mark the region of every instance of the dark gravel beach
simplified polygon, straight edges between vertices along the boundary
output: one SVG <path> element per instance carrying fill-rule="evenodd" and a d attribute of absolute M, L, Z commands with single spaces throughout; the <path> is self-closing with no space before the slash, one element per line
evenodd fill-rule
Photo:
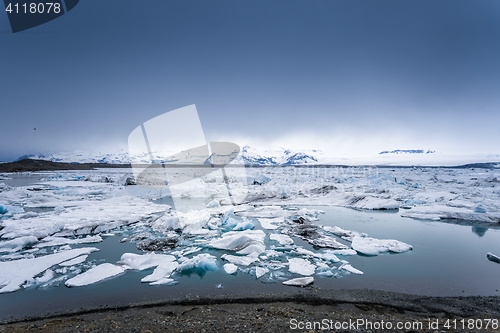
<path fill-rule="evenodd" d="M 178 300 L 152 304 L 127 305 L 117 308 L 104 308 L 83 310 L 79 312 L 60 314 L 44 318 L 31 318 L 0 325 L 0 332 L 256 332 L 282 332 L 286 331 L 309 332 L 320 332 L 324 331 L 343 332 L 499 332 L 498 323 L 500 316 L 500 297 L 429 297 L 369 290 L 347 290 L 327 291 L 311 287 L 302 289 L 294 293 L 278 295 L 267 294 L 234 298 L 229 295 L 207 299 L 198 298 Z"/>

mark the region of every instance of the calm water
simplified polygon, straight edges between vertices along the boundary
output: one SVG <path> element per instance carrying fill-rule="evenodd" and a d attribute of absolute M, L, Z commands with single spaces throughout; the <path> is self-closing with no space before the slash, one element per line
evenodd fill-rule
<path fill-rule="evenodd" d="M 322 288 L 337 289 L 367 288 L 416 294 L 450 296 L 465 295 L 500 295 L 500 265 L 486 259 L 486 252 L 500 253 L 500 230 L 447 223 L 416 220 L 400 217 L 398 213 L 355 210 L 337 207 L 314 206 L 309 208 L 325 210 L 317 223 L 322 225 L 337 226 L 366 233 L 375 238 L 396 239 L 413 245 L 413 251 L 401 254 L 385 254 L 374 257 L 344 256 L 354 267 L 363 271 L 364 275 L 351 275 L 341 278 L 315 277 L 315 285 Z M 238 295 L 253 292 L 270 292 L 297 291 L 292 287 L 286 287 L 279 283 L 264 283 L 247 274 L 227 275 L 222 268 L 224 261 L 219 261 L 220 270 L 207 273 L 203 276 L 195 275 L 178 277 L 179 284 L 172 286 L 150 286 L 139 282 L 141 278 L 151 273 L 153 269 L 140 272 L 129 271 L 118 277 L 92 285 L 78 288 L 68 288 L 63 285 L 41 289 L 29 289 L 7 294 L 0 294 L 0 321 L 16 316 L 37 315 L 49 312 L 57 312 L 82 308 L 179 298 L 187 296 Z M 106 237 L 102 243 L 83 245 L 100 247 L 101 251 L 91 254 L 87 260 L 116 263 L 124 252 L 140 253 L 132 243 L 119 243 L 121 236 Z M 295 239 L 297 245 L 312 249 L 306 242 Z M 204 250 L 219 257 L 223 252 L 211 250 Z M 220 283 L 224 288 L 215 288 Z"/>

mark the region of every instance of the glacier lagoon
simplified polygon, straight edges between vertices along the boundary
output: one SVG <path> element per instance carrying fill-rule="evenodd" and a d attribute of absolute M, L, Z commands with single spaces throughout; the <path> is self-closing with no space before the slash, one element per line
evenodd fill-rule
<path fill-rule="evenodd" d="M 403 206 L 398 210 L 375 211 L 323 205 L 339 198 L 323 193 L 310 192 L 307 205 L 303 197 L 290 194 L 286 199 L 270 195 L 234 211 L 232 224 L 227 225 L 209 220 L 199 229 L 199 216 L 190 216 L 182 227 L 184 231 L 191 234 L 174 248 L 162 252 L 166 254 L 174 253 L 178 262 L 204 254 L 214 256 L 216 263 L 216 270 L 187 269 L 172 275 L 176 284 L 152 286 L 140 281 L 153 273 L 154 267 L 143 270 L 127 269 L 121 274 L 94 284 L 71 288 L 65 286 L 63 281 L 79 273 L 65 274 L 57 264 L 51 268 L 54 276 L 47 276 L 47 269 L 35 276 L 35 282 L 23 284 L 20 291 L 0 294 L 2 320 L 8 320 L 10 316 L 24 316 L 94 307 L 198 296 L 203 297 L 263 292 L 287 292 L 291 287 L 283 285 L 284 281 L 310 274 L 299 269 L 298 273 L 290 271 L 290 259 L 297 258 L 315 266 L 314 286 L 329 289 L 354 289 L 367 288 L 425 295 L 453 296 L 480 295 L 498 295 L 500 266 L 486 259 L 486 252 L 498 253 L 500 235 L 498 224 L 481 221 L 414 219 L 400 216 L 413 209 L 407 207 L 409 200 L 433 202 L 426 209 L 438 212 L 444 209 L 435 206 L 442 203 L 443 191 L 418 191 L 413 181 L 403 186 L 396 181 L 390 186 L 392 198 L 388 198 L 380 179 L 390 179 L 382 175 L 370 180 L 384 196 L 375 199 L 385 200 L 382 204 L 393 204 L 387 200 L 405 198 L 397 201 Z M 139 188 L 122 186 L 123 171 L 101 171 L 81 175 L 73 173 L 43 174 L 44 181 L 2 191 L 3 207 L 17 207 L 9 217 L 8 210 L 2 219 L 2 232 L 11 240 L 20 239 L 33 231 L 18 226 L 31 219 L 51 221 L 52 230 L 41 226 L 36 230 L 41 244 L 51 244 L 54 227 L 62 238 L 75 239 L 85 239 L 91 234 L 100 236 L 103 241 L 39 247 L 35 244 L 26 244 L 16 251 L 4 251 L 0 260 L 5 262 L 34 257 L 42 257 L 56 251 L 91 247 L 100 249 L 89 254 L 82 263 L 74 265 L 76 270 L 83 272 L 104 263 L 117 264 L 125 253 L 145 254 L 150 252 L 137 250 L 137 245 L 143 238 L 167 237 L 172 231 L 164 225 L 154 225 L 153 219 L 165 212 L 164 205 L 156 204 L 166 200 L 162 189 L 142 194 L 144 202 L 136 196 L 131 202 L 124 192 L 141 192 Z M 357 254 L 343 255 L 341 250 L 314 246 L 306 239 L 293 235 L 299 217 L 309 218 L 305 225 L 316 225 L 321 236 L 332 238 L 349 249 L 351 243 L 340 237 L 333 237 L 330 226 L 366 234 L 371 238 L 396 240 L 412 245 L 412 250 L 394 254 L 382 253 L 376 257 Z M 240 268 L 235 275 L 227 274 L 224 269 L 228 253 L 233 256 L 235 251 L 218 249 L 205 242 L 195 242 L 201 239 L 221 240 L 227 232 L 243 233 L 250 229 L 249 223 L 253 225 L 253 230 L 263 230 L 265 252 L 260 253 L 260 258 L 247 266 L 236 264 Z M 450 173 L 463 176 L 463 171 L 437 170 L 438 176 L 444 180 L 437 185 L 457 186 L 457 181 L 449 182 Z M 118 209 L 121 213 L 111 212 L 119 204 L 123 205 L 132 202 L 139 203 L 142 210 L 135 220 L 130 218 L 137 210 Z M 270 234 L 287 236 L 293 239 L 293 249 L 271 239 Z M 335 256 L 364 274 L 356 274 L 341 268 L 345 263 L 334 261 L 329 251 L 337 251 Z M 496 184 L 488 171 L 483 177 L 490 190 L 495 191 Z M 100 220 L 100 230 L 89 226 L 88 219 Z M 465 176 L 477 182 L 484 170 Z M 451 200 L 459 203 L 462 215 L 465 195 Z M 257 279 L 256 267 L 270 270 Z M 363 187 L 363 193 L 375 194 L 369 187 Z M 495 213 L 491 204 L 486 208 L 492 217 Z M 353 193 L 344 189 L 343 196 L 350 198 Z M 250 242 L 259 247 L 259 241 L 250 237 Z M 478 203 L 471 202 L 472 215 Z M 232 231 L 243 220 L 240 231 Z M 109 179 L 114 178 L 114 182 L 106 183 L 104 175 Z M 221 220 L 225 214 L 219 214 L 214 220 Z M 28 191 L 29 186 L 39 188 L 35 191 Z M 51 211 L 32 212 L 37 208 Z M 280 215 L 285 215 L 282 222 L 277 222 Z M 227 229 L 216 234 L 209 231 Z M 347 184 L 354 181 L 345 177 Z M 208 229 L 204 236 L 199 232 Z M 2 240 L 0 246 L 10 241 Z M 408 192 L 415 192 L 411 199 Z M 17 223 L 15 228 L 8 221 Z M 261 192 L 263 186 L 255 186 Z M 33 196 L 24 200 L 26 194 Z M 279 178 L 270 174 L 270 179 Z M 465 177 L 456 177 L 462 182 Z M 326 263 L 329 270 L 323 270 Z M 151 202 L 153 196 L 157 203 Z"/>

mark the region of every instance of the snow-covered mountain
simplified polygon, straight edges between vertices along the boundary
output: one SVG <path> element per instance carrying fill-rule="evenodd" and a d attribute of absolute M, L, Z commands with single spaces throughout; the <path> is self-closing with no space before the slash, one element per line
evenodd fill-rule
<path fill-rule="evenodd" d="M 261 165 L 265 165 L 269 166 L 274 165 L 296 165 L 317 164 L 320 160 L 321 151 L 315 150 L 300 152 L 287 149 L 273 150 L 258 150 L 248 146 L 244 146 L 239 155 L 234 161 L 235 164 L 243 164 L 251 166 Z"/>
<path fill-rule="evenodd" d="M 416 149 L 409 149 L 405 150 L 397 149 L 398 150 L 387 151 L 383 151 L 379 153 L 380 155 L 387 154 L 432 154 L 436 152 L 432 150 Z"/>
<path fill-rule="evenodd" d="M 301 165 L 319 163 L 321 152 L 316 150 L 306 151 L 293 151 L 288 149 L 272 150 L 259 150 L 244 145 L 239 155 L 233 162 L 234 164 L 257 165 Z M 130 157 L 127 151 L 121 150 L 111 153 L 96 152 L 77 150 L 79 151 L 48 153 L 41 153 L 21 156 L 18 160 L 27 158 L 34 159 L 46 160 L 54 162 L 77 163 L 95 163 L 118 164 L 140 163 L 149 164 L 150 160 L 148 153 Z M 154 156 L 156 160 L 162 160 L 162 156 Z"/>
<path fill-rule="evenodd" d="M 29 158 L 30 159 L 37 159 L 55 162 L 74 163 L 94 163 L 117 164 L 127 164 L 131 162 L 128 152 L 124 150 L 119 150 L 113 153 L 95 152 L 79 150 L 67 151 L 51 153 L 41 153 L 28 155 L 24 155 L 18 158 L 18 160 Z M 145 159 L 147 156 L 145 153 Z"/>
<path fill-rule="evenodd" d="M 244 164 L 248 166 L 266 166 L 309 165 L 336 165 L 357 166 L 361 165 L 396 166 L 457 166 L 478 163 L 491 163 L 500 165 L 500 154 L 483 154 L 451 155 L 430 150 L 401 150 L 385 151 L 368 156 L 351 157 L 343 156 L 329 156 L 318 150 L 293 151 L 288 149 L 263 150 L 248 146 L 244 146 L 232 164 Z M 119 164 L 150 164 L 151 160 L 148 153 L 130 157 L 127 151 L 121 150 L 114 152 L 94 152 L 78 150 L 69 152 L 43 153 L 23 156 L 18 159 L 27 158 L 69 163 L 96 163 Z M 162 156 L 153 153 L 154 162 L 163 160 Z"/>

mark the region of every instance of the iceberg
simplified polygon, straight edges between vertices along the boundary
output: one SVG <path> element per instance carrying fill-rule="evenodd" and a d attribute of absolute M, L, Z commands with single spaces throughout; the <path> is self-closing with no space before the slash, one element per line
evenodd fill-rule
<path fill-rule="evenodd" d="M 294 244 L 294 242 L 292 238 L 286 235 L 280 234 L 270 234 L 269 238 L 272 240 L 277 241 L 279 244 L 284 245 L 290 245 Z"/>
<path fill-rule="evenodd" d="M 87 271 L 72 278 L 66 281 L 65 284 L 68 287 L 75 287 L 87 285 L 95 283 L 121 274 L 125 271 L 121 266 L 114 265 L 109 263 L 105 263 L 92 268 Z"/>
<path fill-rule="evenodd" d="M 86 255 L 99 250 L 96 248 L 80 248 L 60 252 L 36 258 L 24 259 L 2 262 L 0 262 L 0 293 L 12 292 L 20 289 L 25 282 L 32 279 L 37 275 L 45 271 L 53 266 L 79 256 Z"/>
<path fill-rule="evenodd" d="M 269 269 L 264 267 L 256 266 L 256 270 L 255 275 L 256 273 L 256 278 L 258 279 L 269 272 Z"/>
<path fill-rule="evenodd" d="M 211 240 L 208 245 L 213 248 L 226 250 L 237 251 L 236 253 L 241 254 L 247 254 L 254 253 L 259 254 L 265 251 L 265 247 L 264 243 L 265 233 L 261 230 L 247 230 L 243 231 L 238 231 L 228 232 L 223 234 L 222 238 Z"/>
<path fill-rule="evenodd" d="M 226 263 L 228 264 L 224 264 L 223 268 L 227 274 L 235 274 L 237 271 L 238 267 L 235 265 L 231 263 Z"/>
<path fill-rule="evenodd" d="M 290 258 L 292 259 L 288 259 L 289 265 L 289 272 L 307 276 L 312 275 L 314 274 L 316 267 L 315 265 L 310 263 L 308 260 L 300 258 Z"/>
<path fill-rule="evenodd" d="M 412 246 L 403 242 L 395 240 L 378 239 L 366 237 L 355 236 L 352 241 L 351 245 L 353 249 L 362 254 L 370 256 L 375 256 L 381 253 L 387 252 L 400 253 L 406 252 L 412 250 Z"/>
<path fill-rule="evenodd" d="M 312 277 L 303 277 L 301 278 L 297 278 L 289 280 L 283 282 L 284 285 L 293 286 L 303 287 L 311 284 L 314 282 L 314 278 Z"/>
<path fill-rule="evenodd" d="M 179 264 L 176 270 L 180 272 L 191 270 L 196 270 L 200 272 L 213 271 L 217 270 L 217 258 L 214 256 L 207 253 L 203 253 L 195 256 Z"/>
<path fill-rule="evenodd" d="M 257 255 L 253 254 L 242 256 L 238 256 L 226 254 L 221 255 L 221 259 L 228 261 L 233 264 L 243 266 L 248 266 L 253 263 L 257 261 L 259 261 L 259 257 Z"/>
<path fill-rule="evenodd" d="M 37 237 L 31 236 L 23 236 L 14 239 L 2 242 L 0 242 L 0 253 L 5 252 L 16 252 L 21 250 L 36 243 L 38 241 Z"/>

